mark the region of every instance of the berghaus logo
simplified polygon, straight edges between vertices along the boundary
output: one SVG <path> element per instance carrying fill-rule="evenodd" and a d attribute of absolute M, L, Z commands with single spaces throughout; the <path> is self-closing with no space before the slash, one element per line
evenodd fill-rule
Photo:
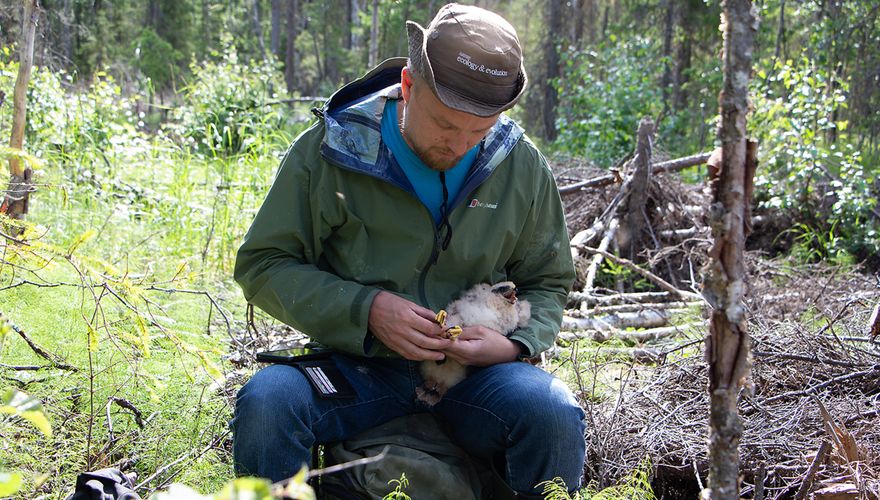
<path fill-rule="evenodd" d="M 475 198 L 470 201 L 468 208 L 483 208 L 496 209 L 498 205 L 497 203 L 493 203 L 483 202 Z"/>

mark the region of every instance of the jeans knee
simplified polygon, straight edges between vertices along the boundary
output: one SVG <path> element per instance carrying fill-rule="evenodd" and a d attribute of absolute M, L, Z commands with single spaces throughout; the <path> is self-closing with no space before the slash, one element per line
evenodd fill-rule
<path fill-rule="evenodd" d="M 306 396 L 311 392 L 307 382 L 298 370 L 294 367 L 282 365 L 271 365 L 257 372 L 239 391 L 236 399 L 235 416 L 233 420 L 233 427 L 244 425 L 260 427 L 284 420 L 282 415 L 293 413 L 297 413 L 297 406 L 308 401 Z M 302 394 L 303 398 L 297 395 Z"/>

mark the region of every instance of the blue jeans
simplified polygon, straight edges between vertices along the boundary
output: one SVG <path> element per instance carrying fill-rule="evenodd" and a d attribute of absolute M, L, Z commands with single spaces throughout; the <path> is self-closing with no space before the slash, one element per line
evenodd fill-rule
<path fill-rule="evenodd" d="M 467 378 L 452 388 L 436 406 L 429 408 L 416 400 L 414 389 L 423 382 L 417 363 L 401 359 L 365 358 L 334 353 L 334 362 L 354 388 L 358 396 L 350 399 L 326 399 L 318 396 L 298 368 L 284 365 L 271 365 L 257 372 L 239 392 L 233 420 L 233 450 L 236 474 L 265 477 L 277 481 L 293 476 L 311 457 L 310 449 L 315 445 L 344 440 L 370 428 L 400 416 L 429 411 L 442 421 L 450 423 L 452 439 L 472 456 L 488 463 L 503 463 L 505 479 L 514 491 L 530 494 L 541 493 L 535 486 L 540 482 L 560 476 L 571 490 L 580 485 L 585 457 L 584 412 L 564 383 L 540 369 L 523 362 L 514 362 L 473 369 Z"/>

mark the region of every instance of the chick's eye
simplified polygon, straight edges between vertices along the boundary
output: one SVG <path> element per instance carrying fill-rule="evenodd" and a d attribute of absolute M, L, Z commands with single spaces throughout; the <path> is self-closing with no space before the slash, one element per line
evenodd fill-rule
<path fill-rule="evenodd" d="M 498 287 L 493 290 L 494 292 L 500 294 L 504 294 L 510 292 L 511 288 L 510 286 L 500 286 L 502 287 Z"/>

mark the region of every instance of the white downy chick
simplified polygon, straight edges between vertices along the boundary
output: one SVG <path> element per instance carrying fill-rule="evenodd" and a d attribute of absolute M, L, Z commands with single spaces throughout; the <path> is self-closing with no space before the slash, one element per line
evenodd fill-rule
<path fill-rule="evenodd" d="M 475 285 L 446 307 L 447 316 L 446 323 L 442 326 L 453 327 L 485 326 L 506 335 L 519 327 L 525 326 L 530 319 L 531 309 L 530 303 L 525 300 L 517 300 L 515 283 L 507 281 L 491 285 L 483 283 Z M 431 407 L 439 402 L 448 390 L 467 376 L 467 367 L 451 359 L 440 361 L 423 361 L 420 367 L 425 383 L 416 388 L 417 398 Z"/>

